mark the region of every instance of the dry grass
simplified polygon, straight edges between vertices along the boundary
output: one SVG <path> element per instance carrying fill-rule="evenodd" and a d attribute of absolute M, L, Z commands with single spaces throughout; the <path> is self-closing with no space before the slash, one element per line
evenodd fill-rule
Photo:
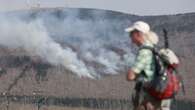
<path fill-rule="evenodd" d="M 66 107 L 52 106 L 43 106 L 39 108 L 39 110 L 106 110 L 104 109 L 100 109 L 86 108 L 80 107 L 76 108 L 72 107 Z M 36 105 L 28 104 L 21 104 L 11 103 L 9 106 L 8 110 L 38 110 L 38 108 Z M 7 110 L 7 108 L 6 104 L 1 104 L 0 106 L 0 110 Z"/>

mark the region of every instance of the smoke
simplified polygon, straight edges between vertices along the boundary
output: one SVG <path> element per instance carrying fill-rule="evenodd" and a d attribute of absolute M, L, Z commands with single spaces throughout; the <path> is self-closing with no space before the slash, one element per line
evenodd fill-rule
<path fill-rule="evenodd" d="M 56 66 L 61 65 L 70 70 L 74 73 L 81 77 L 83 76 L 92 78 L 97 77 L 103 74 L 117 74 L 123 71 L 127 67 L 131 66 L 134 56 L 131 52 L 131 50 L 129 47 L 129 40 L 123 30 L 127 25 L 128 21 L 120 21 L 120 19 L 116 19 L 108 18 L 107 14 L 103 11 L 94 10 L 87 13 L 91 16 L 86 17 L 86 15 L 80 15 L 82 14 L 79 9 L 65 9 L 60 11 L 58 10 L 51 11 L 27 12 L 14 13 L 10 15 L 1 15 L 0 18 L 0 45 L 6 46 L 9 48 L 21 48 L 25 50 L 31 56 L 38 56 L 49 63 Z M 36 14 L 33 16 L 31 15 Z"/>

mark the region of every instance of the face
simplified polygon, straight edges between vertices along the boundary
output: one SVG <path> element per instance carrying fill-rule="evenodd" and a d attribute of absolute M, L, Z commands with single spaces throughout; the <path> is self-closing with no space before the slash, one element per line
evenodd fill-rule
<path fill-rule="evenodd" d="M 136 31 L 132 31 L 129 35 L 130 39 L 131 37 L 132 42 L 136 44 L 137 45 L 139 45 L 142 37 L 140 34 L 140 32 Z"/>

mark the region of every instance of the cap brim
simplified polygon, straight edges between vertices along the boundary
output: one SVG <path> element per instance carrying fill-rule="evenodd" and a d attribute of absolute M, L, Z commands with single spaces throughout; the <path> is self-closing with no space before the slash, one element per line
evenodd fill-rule
<path fill-rule="evenodd" d="M 126 28 L 125 31 L 126 32 L 130 33 L 131 32 L 136 29 L 133 27 L 128 27 L 130 28 Z"/>

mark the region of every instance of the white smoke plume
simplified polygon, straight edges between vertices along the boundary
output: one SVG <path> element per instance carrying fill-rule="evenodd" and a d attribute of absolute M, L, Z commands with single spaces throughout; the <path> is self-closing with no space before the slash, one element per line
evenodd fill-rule
<path fill-rule="evenodd" d="M 79 76 L 89 77 L 92 78 L 100 75 L 100 74 L 116 74 L 126 68 L 124 67 L 130 66 L 134 56 L 130 51 L 131 51 L 127 44 L 129 43 L 128 37 L 125 37 L 124 28 L 126 22 L 106 19 L 103 17 L 105 13 L 98 11 L 91 11 L 93 16 L 98 17 L 94 20 L 90 19 L 83 19 L 79 18 L 79 10 L 66 9 L 60 12 L 55 12 L 63 16 L 67 17 L 61 17 L 54 15 L 55 11 L 51 12 L 50 11 L 35 13 L 37 14 L 35 18 L 32 17 L 30 12 L 23 13 L 10 15 L 0 15 L 0 45 L 6 46 L 10 48 L 22 48 L 30 54 L 28 55 L 36 55 L 47 61 L 53 65 L 61 65 L 77 74 Z M 110 48 L 113 46 L 125 52 L 121 55 L 112 49 Z M 61 44 L 67 45 L 63 47 Z"/>

